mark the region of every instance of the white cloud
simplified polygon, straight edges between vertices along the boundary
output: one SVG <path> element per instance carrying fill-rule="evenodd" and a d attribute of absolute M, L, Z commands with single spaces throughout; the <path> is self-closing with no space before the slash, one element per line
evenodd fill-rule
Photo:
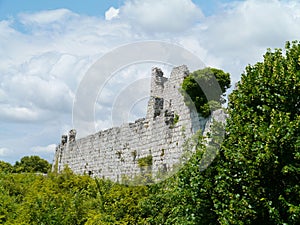
<path fill-rule="evenodd" d="M 194 28 L 190 35 L 199 42 L 200 46 L 204 47 L 207 52 L 206 57 L 212 59 L 211 62 L 215 61 L 215 63 L 223 69 L 232 73 L 234 81 L 237 81 L 246 65 L 250 63 L 252 64 L 258 61 L 262 60 L 262 56 L 265 52 L 267 48 L 275 48 L 284 47 L 285 41 L 290 40 L 299 39 L 300 29 L 299 11 L 300 3 L 295 1 L 259 0 L 249 0 L 245 1 L 230 3 L 224 5 L 224 10 L 219 14 L 206 18 L 200 26 Z M 187 38 L 183 36 L 182 39 L 184 40 Z"/>
<path fill-rule="evenodd" d="M 0 40 L 4 49 L 0 53 L 0 59 L 4 59 L 0 63 L 0 102 L 1 106 L 0 115 L 0 121 L 13 120 L 20 122 L 36 121 L 36 122 L 51 118 L 59 113 L 71 113 L 71 109 L 73 102 L 74 94 L 81 79 L 91 65 L 103 52 L 107 51 L 108 47 L 114 45 L 113 39 L 118 35 L 119 28 L 124 29 L 123 25 L 118 24 L 110 28 L 100 19 L 84 17 L 80 18 L 75 17 L 76 21 L 64 20 L 63 16 L 59 17 L 61 23 L 68 27 L 73 27 L 74 29 L 64 31 L 57 36 L 47 35 L 45 33 L 49 32 L 47 26 L 37 28 L 29 23 L 24 23 L 29 29 L 33 29 L 35 33 L 22 34 L 12 28 L 12 23 L 8 22 L 0 22 L 5 25 L 0 28 L 3 32 L 0 33 Z M 52 14 L 50 10 L 49 12 L 44 11 L 34 15 L 33 21 L 45 15 L 47 19 Z M 46 19 L 41 22 L 50 23 L 54 21 Z M 29 14 L 21 18 L 30 18 Z M 63 14 L 71 12 L 63 10 Z M 54 14 L 62 11 L 55 11 Z"/>
<path fill-rule="evenodd" d="M 171 0 L 173 1 L 165 0 L 128 0 L 125 4 L 120 10 L 120 18 L 122 19 L 129 20 L 132 26 L 138 27 L 147 32 L 179 32 L 184 31 L 190 28 L 203 17 L 203 14 L 200 8 L 199 8 L 190 0 Z"/>
<path fill-rule="evenodd" d="M 10 152 L 11 151 L 7 148 L 0 148 L 0 156 L 2 157 L 7 156 Z"/>
<path fill-rule="evenodd" d="M 213 40 L 209 44 L 217 46 L 219 50 L 242 48 L 256 46 L 266 47 L 265 46 L 281 45 L 284 39 L 296 38 L 297 31 L 299 31 L 299 19 L 296 18 L 294 9 L 289 7 L 289 5 L 282 1 L 275 1 L 265 0 L 261 1 L 255 0 L 249 0 L 233 5 L 234 7 L 223 14 L 208 22 L 209 28 L 207 29 L 209 33 L 209 37 L 213 37 Z"/>
<path fill-rule="evenodd" d="M 98 131 L 105 129 L 108 129 L 112 127 L 112 124 L 110 120 L 96 120 L 95 125 L 95 129 Z"/>
<path fill-rule="evenodd" d="M 0 110 L 0 116 L 2 121 L 4 121 L 9 122 L 7 121 L 14 122 L 33 122 L 40 121 L 40 122 L 45 119 L 42 113 L 37 109 L 25 107 L 7 105 L 3 105 L 2 103 Z"/>
<path fill-rule="evenodd" d="M 51 153 L 53 154 L 55 152 L 56 144 L 49 144 L 51 145 L 43 146 L 35 146 L 31 148 L 31 151 L 34 153 Z"/>
<path fill-rule="evenodd" d="M 34 24 L 45 25 L 56 22 L 63 23 L 63 21 L 64 21 L 73 17 L 79 16 L 67 9 L 57 9 L 55 10 L 48 10 L 42 11 L 35 13 L 21 13 L 19 16 L 21 24 L 22 23 L 26 25 L 30 25 Z"/>
<path fill-rule="evenodd" d="M 2 85 L 7 91 L 10 95 L 7 103 L 18 107 L 19 106 L 38 109 L 43 110 L 48 110 L 64 112 L 70 112 L 73 100 L 74 95 L 67 85 L 67 84 L 57 79 L 52 79 L 46 80 L 40 77 L 31 75 L 22 74 L 18 74 L 3 82 Z"/>
<path fill-rule="evenodd" d="M 105 20 L 112 20 L 113 18 L 117 18 L 119 13 L 119 9 L 113 8 L 115 7 L 110 7 L 109 10 L 108 9 L 105 13 Z"/>

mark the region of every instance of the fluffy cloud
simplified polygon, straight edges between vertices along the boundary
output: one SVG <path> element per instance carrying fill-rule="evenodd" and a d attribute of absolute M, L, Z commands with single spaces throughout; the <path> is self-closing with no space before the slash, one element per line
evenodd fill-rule
<path fill-rule="evenodd" d="M 111 46 L 116 44 L 108 38 L 110 34 L 112 39 L 118 35 L 119 28 L 123 26 L 121 23 L 106 29 L 110 26 L 100 19 L 95 18 L 81 17 L 67 10 L 55 10 L 54 12 L 48 11 L 37 13 L 31 18 L 29 14 L 22 14 L 21 18 L 23 23 L 32 33 L 22 33 L 12 28 L 14 24 L 10 21 L 2 21 L 0 28 L 4 32 L 1 32 L 0 37 L 3 49 L 0 54 L 0 58 L 4 60 L 0 62 L 0 74 L 1 78 L 0 87 L 0 104 L 2 103 L 0 114 L 0 121 L 15 120 L 19 122 L 24 118 L 24 122 L 29 121 L 38 121 L 47 118 L 53 118 L 53 114 L 60 113 L 71 113 L 74 94 L 81 79 L 93 62 Z M 57 27 L 53 26 L 54 32 L 49 31 L 48 25 L 52 25 L 57 23 L 62 24 L 66 27 L 73 28 L 61 31 L 59 26 Z M 55 15 L 59 16 L 56 18 L 51 18 Z M 46 34 L 50 32 L 51 36 Z M 102 24 L 106 25 L 101 27 Z"/>
<path fill-rule="evenodd" d="M 44 25 L 55 23 L 62 23 L 59 21 L 65 21 L 71 18 L 79 16 L 67 9 L 57 9 L 55 10 L 48 10 L 42 11 L 35 13 L 29 13 L 31 14 L 25 13 L 21 13 L 19 16 L 21 23 L 23 23 L 25 25 L 40 24 L 38 25 L 46 24 Z"/>
<path fill-rule="evenodd" d="M 5 156 L 9 153 L 9 149 L 7 148 L 0 148 L 0 155 L 1 157 Z"/>
<path fill-rule="evenodd" d="M 113 8 L 115 7 L 110 7 L 109 10 L 108 9 L 105 13 L 105 19 L 108 20 L 112 20 L 113 18 L 117 18 L 119 13 L 119 9 Z"/>
<path fill-rule="evenodd" d="M 180 42 L 199 55 L 200 55 L 205 63 L 212 66 L 217 66 L 232 73 L 234 82 L 240 78 L 240 75 L 247 64 L 252 64 L 262 59 L 262 56 L 267 48 L 275 48 L 284 47 L 285 41 L 299 39 L 300 29 L 300 2 L 292 1 L 265 0 L 261 1 L 257 0 L 248 0 L 246 1 L 229 3 L 223 5 L 223 9 L 219 14 L 208 17 L 203 20 L 201 24 L 195 25 L 189 35 L 179 37 Z"/>
<path fill-rule="evenodd" d="M 55 144 L 49 144 L 51 145 L 43 146 L 35 146 L 31 148 L 31 151 L 34 153 L 49 153 L 53 154 L 55 150 L 56 146 Z"/>
<path fill-rule="evenodd" d="M 78 73 L 78 71 L 66 68 L 76 68 L 76 64 L 79 60 L 74 61 L 71 65 L 70 60 L 63 63 L 61 62 L 60 57 L 56 60 L 49 54 L 43 54 L 38 57 L 37 56 L 28 61 L 23 63 L 19 68 L 14 69 L 15 71 L 2 76 L 2 80 L 0 84 L 0 104 L 2 104 L 0 111 L 0 120 L 11 120 L 15 119 L 18 121 L 37 121 L 52 117 L 55 112 L 70 113 L 74 95 L 73 90 L 77 87 L 69 78 L 65 78 L 64 71 Z M 65 64 L 65 69 L 61 69 L 61 64 Z"/>
<path fill-rule="evenodd" d="M 251 0 L 238 3 L 227 6 L 231 8 L 223 13 L 223 14 L 208 21 L 207 36 L 208 45 L 213 45 L 222 52 L 225 50 L 233 50 L 238 53 L 237 49 L 243 49 L 249 47 L 263 47 L 268 46 L 281 45 L 283 40 L 297 38 L 298 36 L 300 18 L 299 17 L 299 9 L 300 4 L 295 2 L 293 7 L 289 4 L 285 2 L 264 0 L 262 1 Z"/>
<path fill-rule="evenodd" d="M 6 105 L 2 104 L 1 106 L 0 113 L 1 120 L 7 122 L 23 122 L 21 123 L 28 122 L 35 122 L 39 121 L 40 122 L 44 120 L 45 119 L 43 113 L 38 110 L 39 109 L 25 107 L 19 106 L 12 106 L 8 104 Z"/>
<path fill-rule="evenodd" d="M 170 1 L 166 0 L 131 0 L 126 2 L 124 6 L 120 10 L 120 18 L 122 19 L 129 20 L 132 26 L 137 27 L 147 32 L 179 32 L 184 31 L 188 29 L 200 20 L 203 16 L 201 9 L 196 6 L 191 0 L 174 0 Z"/>

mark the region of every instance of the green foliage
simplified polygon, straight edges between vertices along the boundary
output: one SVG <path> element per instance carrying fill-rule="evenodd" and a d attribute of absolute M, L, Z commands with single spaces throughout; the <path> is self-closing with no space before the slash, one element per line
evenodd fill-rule
<path fill-rule="evenodd" d="M 152 175 L 152 171 L 153 159 L 152 155 L 148 155 L 148 156 L 141 158 L 138 159 L 138 165 L 140 169 L 141 174 L 136 176 L 135 177 L 133 183 L 134 184 L 142 184 L 147 185 L 153 183 Z"/>
<path fill-rule="evenodd" d="M 38 156 L 24 156 L 20 161 L 20 162 L 17 161 L 14 166 L 14 171 L 18 173 L 23 172 L 33 172 L 48 173 L 51 168 L 51 164 L 48 163 L 48 161 L 43 159 Z"/>
<path fill-rule="evenodd" d="M 133 156 L 133 161 L 135 161 L 137 156 L 137 151 L 135 150 L 131 152 L 132 158 Z"/>
<path fill-rule="evenodd" d="M 177 114 L 175 114 L 173 124 L 176 125 L 174 124 L 178 123 L 179 119 L 179 115 Z"/>
<path fill-rule="evenodd" d="M 148 155 L 148 156 L 141 158 L 138 159 L 138 163 L 139 167 L 152 166 L 152 157 L 153 159 L 152 155 Z"/>
<path fill-rule="evenodd" d="M 0 160 L 0 173 L 11 173 L 13 170 L 13 166 L 11 164 Z"/>
<path fill-rule="evenodd" d="M 221 152 L 222 157 L 218 165 L 219 173 L 216 179 L 215 197 L 214 204 L 221 224 L 242 224 L 300 224 L 300 188 L 299 184 L 300 178 L 300 150 L 298 145 L 300 133 L 300 45 L 296 42 L 287 43 L 284 56 L 281 49 L 276 49 L 273 53 L 269 49 L 264 56 L 264 61 L 253 66 L 248 66 L 237 89 L 230 95 L 229 110 L 230 117 L 227 127 L 227 136 Z"/>
<path fill-rule="evenodd" d="M 197 111 L 201 116 L 206 117 L 210 116 L 211 111 L 217 107 L 218 109 L 225 100 L 220 96 L 225 93 L 230 86 L 230 75 L 221 70 L 213 68 L 206 68 L 204 69 L 195 71 L 185 78 L 182 84 L 182 93 L 184 97 L 185 102 L 187 106 L 191 107 L 194 105 Z M 206 98 L 209 97 L 209 99 Z M 213 106 L 213 108 L 210 107 Z"/>
<path fill-rule="evenodd" d="M 60 174 L 53 174 L 51 173 L 46 176 L 40 175 L 33 173 L 26 173 L 18 174 L 14 173 L 8 174 L 0 173 L 0 224 L 31 224 L 35 225 L 46 224 L 129 224 L 137 224 L 139 212 L 138 206 L 138 202 L 147 196 L 147 187 L 143 186 L 135 187 L 128 187 L 108 181 L 96 179 L 86 176 L 75 175 L 68 167 Z"/>

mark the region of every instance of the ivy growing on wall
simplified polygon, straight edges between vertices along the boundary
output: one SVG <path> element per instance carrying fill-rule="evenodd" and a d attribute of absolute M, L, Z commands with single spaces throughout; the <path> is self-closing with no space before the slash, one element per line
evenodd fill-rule
<path fill-rule="evenodd" d="M 175 114 L 173 124 L 176 125 L 174 124 L 178 123 L 179 119 L 179 115 L 177 114 Z"/>
<path fill-rule="evenodd" d="M 153 159 L 152 155 L 148 155 L 148 156 L 138 159 L 138 163 L 139 167 L 152 166 L 152 157 Z"/>

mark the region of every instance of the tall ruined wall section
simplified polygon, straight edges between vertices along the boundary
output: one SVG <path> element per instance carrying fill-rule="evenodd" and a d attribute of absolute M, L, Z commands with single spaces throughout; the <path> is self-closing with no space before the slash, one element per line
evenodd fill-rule
<path fill-rule="evenodd" d="M 189 73 L 187 66 L 181 66 L 173 69 L 169 79 L 165 77 L 160 69 L 154 67 L 152 70 L 150 99 L 149 99 L 146 117 L 131 123 L 101 131 L 81 139 L 75 140 L 75 134 L 71 132 L 68 137 L 62 135 L 62 142 L 57 148 L 53 165 L 57 166 L 58 171 L 62 170 L 66 164 L 76 173 L 81 174 L 86 173 L 120 182 L 123 176 L 130 177 L 140 175 L 143 169 L 138 163 L 139 159 L 152 155 L 152 164 L 150 168 L 155 175 L 158 171 L 171 172 L 174 165 L 178 163 L 183 152 L 183 145 L 197 130 L 204 127 L 206 120 L 202 120 L 200 125 L 199 119 L 197 114 L 191 112 L 184 102 L 183 97 L 180 93 L 179 89 L 184 79 Z"/>

